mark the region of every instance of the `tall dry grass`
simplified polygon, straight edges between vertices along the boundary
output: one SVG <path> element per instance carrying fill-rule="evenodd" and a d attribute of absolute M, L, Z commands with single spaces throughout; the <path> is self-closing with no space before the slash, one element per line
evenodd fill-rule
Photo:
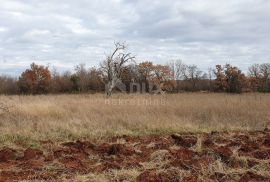
<path fill-rule="evenodd" d="M 11 106 L 9 113 L 0 111 L 0 142 L 10 141 L 23 141 L 27 139 L 36 140 L 67 140 L 86 137 L 87 138 L 99 138 L 108 137 L 116 135 L 135 135 L 158 134 L 166 134 L 174 132 L 206 132 L 214 130 L 253 130 L 262 129 L 270 126 L 270 94 L 247 94 L 239 95 L 217 94 L 195 93 L 182 93 L 184 94 L 160 95 L 128 95 L 118 94 L 109 99 L 102 94 L 82 95 L 60 95 L 38 96 L 0 96 L 0 101 L 6 105 Z"/>

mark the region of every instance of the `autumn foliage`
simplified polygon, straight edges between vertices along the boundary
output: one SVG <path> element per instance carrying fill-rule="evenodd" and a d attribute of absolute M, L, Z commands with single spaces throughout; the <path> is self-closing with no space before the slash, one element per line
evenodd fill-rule
<path fill-rule="evenodd" d="M 247 74 L 244 74 L 239 68 L 229 64 L 223 65 L 216 65 L 215 69 L 209 69 L 207 73 L 203 72 L 195 65 L 187 65 L 181 62 L 166 65 L 156 64 L 150 61 L 145 61 L 138 64 L 130 64 L 123 67 L 123 71 L 121 75 L 121 80 L 126 86 L 128 92 L 131 90 L 142 92 L 144 87 L 146 92 L 150 92 L 159 89 L 163 92 L 186 92 L 190 91 L 225 92 L 231 93 L 252 92 L 270 92 L 270 63 L 260 64 L 255 64 L 249 67 Z M 104 92 L 106 81 L 104 81 L 104 76 L 102 70 L 98 67 L 87 68 L 83 63 L 74 68 L 74 72 L 67 71 L 63 73 L 59 73 L 54 69 L 50 70 L 48 67 L 39 65 L 32 63 L 29 69 L 25 70 L 18 79 L 6 76 L 0 76 L 0 94 L 35 94 L 58 93 L 75 93 L 98 92 Z M 139 85 L 139 90 L 130 87 L 135 85 Z"/>
<path fill-rule="evenodd" d="M 24 72 L 21 75 L 18 82 L 20 92 L 26 94 L 42 94 L 47 93 L 49 92 L 49 88 L 51 77 L 50 71 L 49 71 L 48 67 L 41 66 L 37 65 L 34 63 L 32 63 L 30 67 L 30 69 L 28 69 Z"/>
<path fill-rule="evenodd" d="M 260 64 L 262 65 L 256 64 L 252 65 L 249 69 L 248 76 L 249 74 L 249 86 L 252 90 L 253 91 L 266 92 L 270 92 L 270 63 L 266 63 L 264 64 Z"/>
<path fill-rule="evenodd" d="M 215 90 L 218 91 L 225 91 L 231 93 L 241 93 L 246 83 L 246 78 L 244 74 L 236 67 L 229 65 L 231 64 L 226 64 L 225 66 L 217 65 L 216 67 L 215 76 L 216 74 L 215 85 Z"/>
<path fill-rule="evenodd" d="M 173 79 L 173 75 L 172 71 L 169 66 L 165 65 L 159 65 L 161 64 L 154 65 L 152 62 L 147 61 L 140 63 L 138 66 L 138 68 L 141 80 L 142 81 L 148 84 L 151 84 L 160 87 L 160 89 L 167 91 L 172 91 L 175 86 L 175 80 Z"/>

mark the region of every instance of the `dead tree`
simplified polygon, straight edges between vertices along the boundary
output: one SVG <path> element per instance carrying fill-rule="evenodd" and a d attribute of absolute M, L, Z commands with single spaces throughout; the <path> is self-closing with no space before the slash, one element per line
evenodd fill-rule
<path fill-rule="evenodd" d="M 195 65 L 186 65 L 185 67 L 184 65 L 182 72 L 184 79 L 185 80 L 190 82 L 191 83 L 192 91 L 195 91 L 196 90 L 197 82 L 201 79 L 202 75 L 202 71 L 200 71 L 198 67 Z"/>
<path fill-rule="evenodd" d="M 176 87 L 178 93 L 180 90 L 180 82 L 183 78 L 183 72 L 186 66 L 182 61 L 183 60 L 177 59 L 179 60 L 172 60 L 169 64 L 169 66 L 172 72 L 174 80 L 176 81 Z"/>
<path fill-rule="evenodd" d="M 130 53 L 125 53 L 127 48 L 126 44 L 124 43 L 117 42 L 116 44 L 115 42 L 115 48 L 112 54 L 108 56 L 107 57 L 101 64 L 101 69 L 105 78 L 106 86 L 105 90 L 108 97 L 112 95 L 112 92 L 115 87 L 119 84 L 122 84 L 121 80 L 121 76 L 125 67 L 126 63 L 128 63 L 130 61 L 134 61 L 135 57 L 130 55 L 132 54 Z"/>

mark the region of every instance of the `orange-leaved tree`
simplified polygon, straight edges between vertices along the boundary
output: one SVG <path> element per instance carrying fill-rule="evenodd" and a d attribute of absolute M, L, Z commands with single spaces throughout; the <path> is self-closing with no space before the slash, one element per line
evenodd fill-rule
<path fill-rule="evenodd" d="M 229 65 L 231 64 L 227 64 L 224 66 L 218 65 L 217 64 L 215 73 L 216 77 L 215 83 L 216 89 L 216 91 L 225 91 L 231 93 L 241 93 L 243 88 L 246 84 L 246 79 L 245 75 L 241 72 L 241 70 L 236 67 Z"/>
<path fill-rule="evenodd" d="M 18 82 L 18 85 L 21 93 L 28 94 L 43 94 L 48 93 L 51 79 L 51 75 L 49 70 L 48 67 L 46 67 L 33 63 L 30 65 L 30 69 L 25 70 L 21 75 Z"/>
<path fill-rule="evenodd" d="M 173 72 L 171 70 L 169 66 L 165 65 L 155 65 L 154 68 L 154 76 L 153 80 L 154 84 L 158 85 L 160 86 L 162 90 L 168 91 L 172 91 L 176 86 L 176 83 L 173 76 Z"/>
<path fill-rule="evenodd" d="M 175 82 L 173 78 L 173 73 L 168 65 L 154 65 L 152 62 L 146 61 L 139 64 L 139 70 L 141 81 L 147 83 L 147 84 L 151 84 L 158 87 L 163 90 L 168 91 L 172 91 L 175 86 Z"/>
<path fill-rule="evenodd" d="M 220 65 L 216 65 L 216 71 L 215 69 L 214 73 L 216 77 L 215 82 L 215 91 L 225 91 L 225 90 L 227 86 L 226 80 L 225 77 L 224 68 Z"/>
<path fill-rule="evenodd" d="M 226 80 L 227 86 L 226 91 L 230 93 L 241 93 L 246 83 L 246 78 L 245 76 L 239 68 L 229 65 L 231 64 L 226 64 L 225 66 L 225 70 Z"/>

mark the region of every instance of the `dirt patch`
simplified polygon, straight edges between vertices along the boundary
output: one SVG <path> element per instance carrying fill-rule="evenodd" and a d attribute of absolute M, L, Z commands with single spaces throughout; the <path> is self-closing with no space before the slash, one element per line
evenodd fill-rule
<path fill-rule="evenodd" d="M 218 147 L 214 149 L 214 152 L 220 157 L 223 162 L 228 162 L 230 158 L 233 154 L 233 153 L 229 147 L 228 147 L 220 146 L 222 147 Z"/>
<path fill-rule="evenodd" d="M 262 182 L 266 182 L 270 180 L 270 178 L 265 177 L 261 175 L 256 174 L 252 172 L 248 172 L 250 171 L 247 172 L 243 175 L 239 181 L 240 182 L 257 182 L 255 181 Z"/>
<path fill-rule="evenodd" d="M 16 155 L 16 151 L 12 149 L 9 148 L 5 148 L 1 150 L 0 153 L 0 162 L 7 162 L 7 161 L 15 159 Z"/>
<path fill-rule="evenodd" d="M 116 171 L 113 178 L 117 181 L 117 174 L 122 174 L 121 171 L 134 171 L 130 174 L 134 181 L 155 182 L 172 181 L 170 182 L 185 181 L 196 181 L 200 180 L 207 181 L 269 181 L 270 177 L 266 172 L 270 170 L 269 165 L 270 148 L 269 145 L 269 132 L 243 132 L 227 133 L 217 132 L 198 134 L 177 134 L 169 136 L 155 136 L 133 137 L 127 136 L 111 138 L 105 141 L 80 141 L 61 143 L 63 144 L 43 141 L 42 143 L 44 151 L 31 148 L 17 150 L 10 148 L 4 148 L 0 149 L 0 182 L 5 181 L 33 180 L 54 181 L 60 181 L 63 179 L 75 180 L 76 175 L 101 174 L 107 177 L 110 182 L 112 175 L 112 171 Z M 233 174 L 214 170 L 222 168 L 235 171 Z M 247 171 L 251 168 L 256 169 L 259 173 Z"/>
<path fill-rule="evenodd" d="M 28 160 L 37 159 L 43 157 L 43 152 L 41 150 L 28 148 L 29 149 L 27 149 L 24 151 L 24 155 L 23 160 Z"/>
<path fill-rule="evenodd" d="M 176 144 L 181 146 L 184 147 L 189 148 L 195 145 L 196 145 L 197 141 L 197 137 L 193 136 L 183 136 L 175 134 L 171 135 L 171 136 L 175 141 Z"/>

